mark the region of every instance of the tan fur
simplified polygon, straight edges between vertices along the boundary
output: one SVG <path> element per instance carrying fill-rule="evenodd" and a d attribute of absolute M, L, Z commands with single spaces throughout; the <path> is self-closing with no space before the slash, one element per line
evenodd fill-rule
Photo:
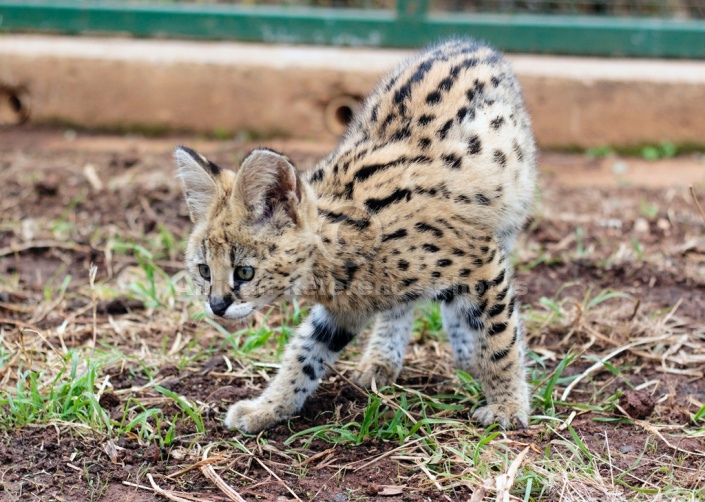
<path fill-rule="evenodd" d="M 229 412 L 225 424 L 253 433 L 297 413 L 337 354 L 377 313 L 376 325 L 360 365 L 359 380 L 363 385 L 392 383 L 398 375 L 411 328 L 415 302 L 426 299 L 440 300 L 445 324 L 458 366 L 480 379 L 488 404 L 473 415 L 485 425 L 496 421 L 506 427 L 526 424 L 530 397 L 524 380 L 523 337 L 513 294 L 509 253 L 533 200 L 535 189 L 535 146 L 520 90 L 507 63 L 492 48 L 467 40 L 457 40 L 432 48 L 401 65 L 380 83 L 354 121 L 337 149 L 303 179 L 285 157 L 269 150 L 256 150 L 246 159 L 238 173 L 214 168 L 189 149 L 176 151 L 195 226 L 186 253 L 187 267 L 214 309 L 224 309 L 224 317 L 242 317 L 272 301 L 296 296 L 319 304 L 298 329 L 283 358 L 281 371 L 259 399 L 237 403 Z M 239 266 L 255 267 L 253 280 L 239 283 L 233 276 Z M 210 266 L 210 283 L 200 277 L 198 265 Z M 202 209 L 204 196 L 211 198 L 207 211 Z"/>

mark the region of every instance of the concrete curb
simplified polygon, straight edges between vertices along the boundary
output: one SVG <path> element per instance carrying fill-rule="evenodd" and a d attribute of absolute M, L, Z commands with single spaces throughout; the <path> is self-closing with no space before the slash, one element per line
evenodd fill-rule
<path fill-rule="evenodd" d="M 33 123 L 69 123 L 91 128 L 105 128 L 235 133 L 248 132 L 252 137 L 286 137 L 331 140 L 341 129 L 341 121 L 383 73 L 411 52 L 395 50 L 273 46 L 240 43 L 5 35 L 0 37 L 0 124 L 21 120 L 26 113 Z M 579 58 L 511 55 L 510 59 L 523 86 L 540 145 L 551 147 L 626 145 L 662 142 L 705 144 L 705 62 Z"/>

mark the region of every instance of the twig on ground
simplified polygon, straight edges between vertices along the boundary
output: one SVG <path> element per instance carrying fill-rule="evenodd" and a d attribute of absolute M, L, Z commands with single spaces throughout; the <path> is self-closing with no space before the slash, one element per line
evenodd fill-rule
<path fill-rule="evenodd" d="M 216 456 L 207 458 L 197 462 L 189 466 L 167 476 L 164 477 L 167 479 L 172 479 L 182 475 L 195 469 L 200 469 L 204 465 L 218 462 L 223 459 L 225 453 L 220 453 L 222 454 Z"/>
<path fill-rule="evenodd" d="M 510 498 L 510 491 L 514 483 L 517 472 L 529 450 L 529 446 L 523 449 L 512 462 L 506 472 L 496 477 L 495 482 L 497 493 L 497 502 L 509 502 Z"/>
<path fill-rule="evenodd" d="M 599 360 L 587 369 L 568 385 L 561 396 L 561 401 L 565 402 L 573 389 L 578 383 L 591 374 L 604 366 L 604 363 L 625 351 L 637 346 L 662 341 L 670 337 L 670 334 L 656 337 L 643 338 L 618 348 Z"/>
<path fill-rule="evenodd" d="M 96 347 L 97 343 L 97 303 L 95 291 L 95 280 L 97 273 L 98 267 L 91 262 L 89 270 L 89 281 L 91 293 L 92 317 L 92 351 L 94 351 Z"/>
<path fill-rule="evenodd" d="M 705 457 L 705 453 L 685 450 L 669 442 L 660 432 L 657 428 L 645 421 L 634 418 L 621 407 L 617 403 L 616 408 L 622 413 L 636 424 L 658 437 L 664 444 L 670 448 L 685 454 Z"/>
<path fill-rule="evenodd" d="M 300 498 L 296 494 L 285 482 L 264 463 L 258 457 L 254 456 L 253 458 L 272 476 L 290 493 L 297 501 L 302 502 Z"/>
<path fill-rule="evenodd" d="M 200 470 L 204 476 L 210 480 L 230 499 L 237 502 L 246 502 L 244 498 L 236 491 L 231 487 L 218 475 L 210 464 L 204 464 L 206 465 L 201 465 Z"/>
<path fill-rule="evenodd" d="M 693 199 L 704 221 L 705 221 L 705 212 L 700 204 L 694 189 L 692 185 L 690 185 L 690 192 Z"/>
<path fill-rule="evenodd" d="M 241 442 L 240 444 L 250 457 L 256 461 L 274 478 L 294 497 L 297 501 L 302 502 L 296 493 L 275 473 L 263 462 L 255 455 L 245 446 Z"/>
<path fill-rule="evenodd" d="M 170 492 L 163 489 L 157 485 L 152 476 L 151 473 L 147 473 L 147 477 L 154 491 L 172 501 L 177 502 L 191 502 L 190 500 L 178 496 Z"/>
<path fill-rule="evenodd" d="M 375 388 L 369 390 L 369 392 L 378 397 L 386 404 L 391 407 L 402 412 L 416 425 L 417 421 L 411 413 L 392 401 L 388 398 L 377 391 Z M 368 392 L 363 389 L 357 384 L 339 372 L 331 365 L 327 363 L 324 363 L 329 369 L 361 393 L 362 395 L 367 396 Z M 418 429 L 423 431 L 423 428 Z"/>
<path fill-rule="evenodd" d="M 335 451 L 335 447 L 332 447 L 317 453 L 294 465 L 299 468 L 305 466 L 318 459 L 326 456 L 326 455 Z"/>

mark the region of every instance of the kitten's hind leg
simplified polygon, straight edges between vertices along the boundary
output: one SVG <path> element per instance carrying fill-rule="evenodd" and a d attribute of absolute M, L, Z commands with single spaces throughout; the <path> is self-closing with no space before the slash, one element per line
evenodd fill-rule
<path fill-rule="evenodd" d="M 506 428 L 528 426 L 528 418 L 530 397 L 525 375 L 524 356 L 525 352 L 522 328 L 518 310 L 515 306 L 510 268 L 496 261 L 482 268 L 478 275 L 475 294 L 456 295 L 452 300 L 441 303 L 444 325 L 452 345 L 457 366 L 470 374 L 480 382 L 488 404 L 477 409 L 472 417 L 485 425 L 497 423 Z"/>
<path fill-rule="evenodd" d="M 394 383 L 402 368 L 404 353 L 409 340 L 413 325 L 414 303 L 402 305 L 394 309 L 383 312 L 378 315 L 374 328 L 370 336 L 362 358 L 358 366 L 356 379 L 359 384 L 365 387 L 370 387 L 373 379 L 379 388 Z"/>
<path fill-rule="evenodd" d="M 317 388 L 319 380 L 327 372 L 326 364 L 332 364 L 340 352 L 362 329 L 365 323 L 364 318 L 352 315 L 343 317 L 334 315 L 321 305 L 317 305 L 297 329 L 293 338 L 289 343 L 283 356 L 280 370 L 260 396 L 254 399 L 240 401 L 230 407 L 225 419 L 225 425 L 230 428 L 236 428 L 249 433 L 256 433 L 291 417 L 302 408 L 306 400 Z"/>

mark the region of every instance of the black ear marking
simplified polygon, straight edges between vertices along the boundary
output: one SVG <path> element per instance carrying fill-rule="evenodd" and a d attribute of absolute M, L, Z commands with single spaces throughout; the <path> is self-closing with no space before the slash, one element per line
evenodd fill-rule
<path fill-rule="evenodd" d="M 218 176 L 222 170 L 219 166 L 209 160 L 194 150 L 188 147 L 181 145 L 179 145 L 176 149 L 175 153 L 179 151 L 182 151 L 187 154 L 199 165 L 209 172 L 212 176 Z"/>

